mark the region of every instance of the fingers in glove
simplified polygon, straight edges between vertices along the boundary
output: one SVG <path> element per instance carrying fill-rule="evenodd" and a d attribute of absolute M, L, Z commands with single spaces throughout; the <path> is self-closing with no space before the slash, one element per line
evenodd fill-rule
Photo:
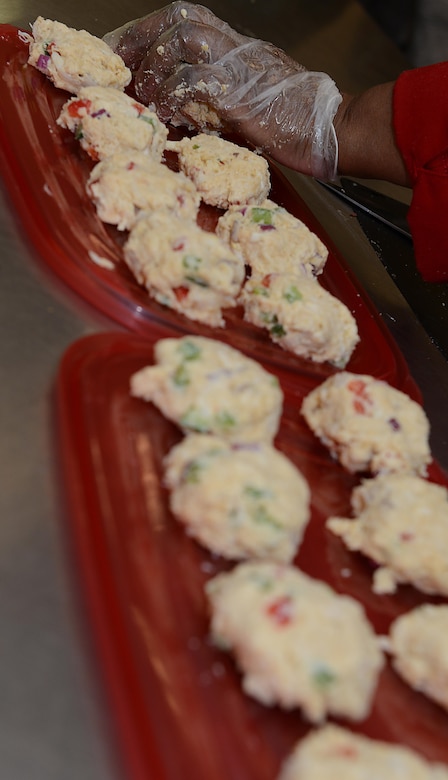
<path fill-rule="evenodd" d="M 104 36 L 105 42 L 118 54 L 122 57 L 126 65 L 133 70 L 138 69 L 148 52 L 160 36 L 179 23 L 190 21 L 197 21 L 228 33 L 233 33 L 232 28 L 213 14 L 208 8 L 198 4 L 176 1 L 146 16 L 130 22 Z"/>
<path fill-rule="evenodd" d="M 185 65 L 180 67 L 158 86 L 152 96 L 152 101 L 155 105 L 158 115 L 163 122 L 169 122 L 175 114 L 181 114 L 184 105 L 193 101 L 204 103 L 215 110 L 219 105 L 219 100 L 228 88 L 227 80 L 227 72 L 222 67 L 199 64 L 195 65 Z"/>
<path fill-rule="evenodd" d="M 142 102 L 149 103 L 153 98 L 155 90 L 183 64 L 211 64 L 233 49 L 235 45 L 234 38 L 225 32 L 196 21 L 187 20 L 177 24 L 157 39 L 142 62 L 134 77 L 134 83 L 137 95 Z"/>

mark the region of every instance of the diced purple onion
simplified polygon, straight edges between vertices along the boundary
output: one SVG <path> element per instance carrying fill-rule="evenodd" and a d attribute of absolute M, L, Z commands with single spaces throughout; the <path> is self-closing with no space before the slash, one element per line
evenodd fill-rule
<path fill-rule="evenodd" d="M 50 61 L 50 56 L 42 54 L 38 57 L 37 63 L 36 64 L 38 69 L 43 70 L 47 70 L 49 61 Z"/>
<path fill-rule="evenodd" d="M 270 224 L 262 224 L 258 227 L 260 227 L 260 230 L 265 231 L 276 230 L 276 228 L 274 225 Z"/>
<path fill-rule="evenodd" d="M 110 116 L 106 109 L 102 108 L 97 111 L 92 113 L 91 116 L 92 118 L 96 118 L 103 115 L 107 115 L 109 118 Z"/>

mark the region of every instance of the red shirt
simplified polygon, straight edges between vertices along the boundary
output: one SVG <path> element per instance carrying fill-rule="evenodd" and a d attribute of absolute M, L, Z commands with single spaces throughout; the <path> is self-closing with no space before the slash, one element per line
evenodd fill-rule
<path fill-rule="evenodd" d="M 394 126 L 397 143 L 407 168 L 413 189 L 413 193 L 408 219 L 413 237 L 417 267 L 426 281 L 448 281 L 448 62 L 403 72 L 397 80 L 394 90 Z"/>

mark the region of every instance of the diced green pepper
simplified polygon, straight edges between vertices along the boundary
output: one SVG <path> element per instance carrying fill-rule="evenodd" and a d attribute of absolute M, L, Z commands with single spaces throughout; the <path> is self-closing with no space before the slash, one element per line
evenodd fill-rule
<path fill-rule="evenodd" d="M 319 688 L 324 689 L 335 682 L 336 676 L 332 670 L 327 667 L 323 666 L 319 666 L 313 671 L 312 676 L 313 681 Z"/>
<path fill-rule="evenodd" d="M 195 484 L 199 482 L 200 474 L 203 469 L 203 466 L 199 460 L 194 460 L 187 464 L 182 474 L 183 481 L 190 484 Z"/>
<path fill-rule="evenodd" d="M 156 125 L 154 119 L 151 117 L 147 116 L 142 113 L 141 113 L 138 118 L 141 119 L 152 126 L 154 130 L 156 129 Z"/>
<path fill-rule="evenodd" d="M 286 331 L 282 324 L 278 322 L 277 322 L 269 329 L 272 336 L 282 337 L 286 335 Z"/>
<path fill-rule="evenodd" d="M 255 295 L 259 295 L 264 297 L 268 297 L 269 295 L 269 290 L 265 287 L 261 286 L 257 286 L 253 288 L 251 292 Z"/>
<path fill-rule="evenodd" d="M 200 266 L 202 262 L 201 258 L 191 254 L 186 254 L 182 259 L 182 263 L 183 267 L 188 268 L 186 269 L 197 271 Z"/>
<path fill-rule="evenodd" d="M 295 285 L 292 285 L 287 288 L 283 294 L 283 298 L 287 300 L 290 303 L 300 300 L 304 297 Z"/>
<path fill-rule="evenodd" d="M 225 410 L 217 413 L 215 417 L 216 423 L 219 427 L 226 430 L 235 426 L 236 422 L 235 417 L 229 412 Z"/>
<path fill-rule="evenodd" d="M 273 225 L 273 215 L 271 210 L 258 207 L 254 207 L 251 212 L 251 221 L 258 224 L 267 225 Z"/>
<path fill-rule="evenodd" d="M 181 363 L 174 372 L 173 377 L 173 381 L 176 386 L 183 387 L 187 386 L 190 382 L 190 377 L 184 363 Z"/>
<path fill-rule="evenodd" d="M 190 409 L 181 417 L 180 422 L 181 426 L 199 432 L 208 432 L 210 429 L 210 420 L 202 414 L 194 407 L 190 407 Z"/>
<path fill-rule="evenodd" d="M 195 360 L 199 358 L 201 354 L 201 349 L 193 342 L 189 340 L 182 340 L 179 345 L 179 350 L 185 360 Z"/>

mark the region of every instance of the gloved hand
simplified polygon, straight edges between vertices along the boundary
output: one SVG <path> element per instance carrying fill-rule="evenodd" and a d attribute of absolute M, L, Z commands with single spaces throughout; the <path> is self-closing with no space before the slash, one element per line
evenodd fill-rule
<path fill-rule="evenodd" d="M 124 60 L 134 73 L 134 87 L 138 98 L 144 103 L 152 103 L 162 121 L 180 123 L 195 118 L 199 127 L 205 116 L 213 125 L 213 118 L 219 117 L 222 126 L 235 131 L 277 161 L 298 171 L 327 179 L 335 176 L 337 168 L 337 142 L 333 120 L 342 98 L 335 84 L 327 74 L 308 71 L 272 44 L 241 35 L 203 6 L 178 1 L 108 34 L 103 38 Z"/>

